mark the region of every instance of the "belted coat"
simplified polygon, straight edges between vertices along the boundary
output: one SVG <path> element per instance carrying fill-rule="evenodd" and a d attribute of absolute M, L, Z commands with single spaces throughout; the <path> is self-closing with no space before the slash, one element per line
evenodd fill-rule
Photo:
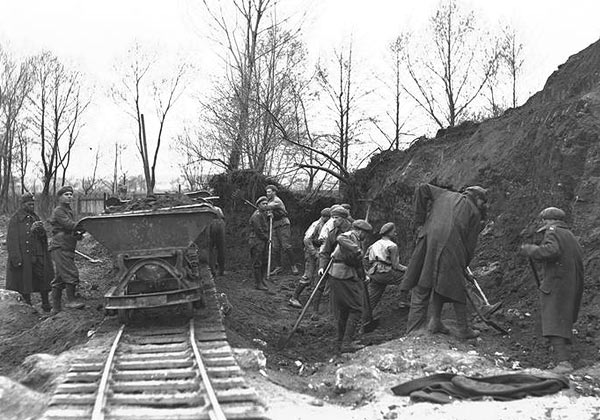
<path fill-rule="evenodd" d="M 545 227 L 543 240 L 539 246 L 532 246 L 528 254 L 535 260 L 543 262 L 543 279 L 539 287 L 541 300 L 542 336 L 558 336 L 572 340 L 572 328 L 578 316 L 583 290 L 584 271 L 582 250 L 577 240 L 564 222 L 559 221 Z"/>
<path fill-rule="evenodd" d="M 465 280 L 465 271 L 473 257 L 481 227 L 482 216 L 480 211 L 470 195 L 451 191 L 428 184 L 422 184 L 417 189 L 415 195 L 415 224 L 421 226 L 414 252 L 411 257 L 401 288 L 407 290 L 417 285 L 426 288 L 433 288 L 438 294 L 457 302 L 466 303 L 466 296 L 464 288 Z"/>
<path fill-rule="evenodd" d="M 47 235 L 43 227 L 32 229 L 33 223 L 41 220 L 35 213 L 21 208 L 13 214 L 9 221 L 7 232 L 7 247 L 8 255 L 6 281 L 6 289 L 26 294 L 50 290 L 50 283 L 54 275 L 52 261 L 48 249 Z"/>

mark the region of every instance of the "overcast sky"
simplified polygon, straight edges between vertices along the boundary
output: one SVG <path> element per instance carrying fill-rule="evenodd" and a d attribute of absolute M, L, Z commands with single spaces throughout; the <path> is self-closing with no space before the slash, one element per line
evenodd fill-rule
<path fill-rule="evenodd" d="M 160 45 L 163 50 L 176 50 L 193 57 L 200 70 L 200 77 L 208 77 L 214 65 L 213 45 L 207 39 L 200 0 L 109 0 L 97 1 L 75 0 L 0 0 L 0 42 L 11 50 L 31 55 L 45 48 L 78 67 L 90 76 L 98 86 L 102 86 L 111 70 L 116 57 L 121 56 L 136 38 L 140 42 Z M 492 25 L 500 21 L 512 24 L 520 33 L 527 52 L 522 92 L 523 99 L 542 88 L 549 75 L 571 55 L 575 54 L 600 38 L 600 0 L 490 0 L 470 1 L 466 0 L 462 2 L 473 8 Z M 383 55 L 387 43 L 401 31 L 421 28 L 438 4 L 437 0 L 283 0 L 282 6 L 295 10 L 308 7 L 306 22 L 303 27 L 303 36 L 313 57 L 327 55 L 352 34 L 356 55 L 365 62 L 378 61 Z M 124 128 L 110 123 L 111 114 L 103 108 L 111 104 L 99 100 L 94 105 L 88 126 L 81 135 L 87 150 L 96 148 L 98 144 L 113 144 Z M 162 163 L 160 171 L 173 174 L 174 168 Z M 179 109 L 177 114 L 185 118 L 185 110 Z M 112 164 L 109 160 L 106 167 L 109 172 Z"/>

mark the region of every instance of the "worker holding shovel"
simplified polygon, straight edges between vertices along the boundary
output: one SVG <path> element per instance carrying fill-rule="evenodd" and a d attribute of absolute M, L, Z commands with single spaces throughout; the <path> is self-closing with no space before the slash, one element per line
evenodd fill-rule
<path fill-rule="evenodd" d="M 407 334 L 425 326 L 429 304 L 431 304 L 431 317 L 426 328 L 432 333 L 448 334 L 450 331 L 441 320 L 442 308 L 445 302 L 453 303 L 457 327 L 457 336 L 462 339 L 476 338 L 479 334 L 470 328 L 467 322 L 465 282 L 465 271 L 474 255 L 479 233 L 483 227 L 487 208 L 487 191 L 479 186 L 467 187 L 463 193 L 448 190 L 429 184 L 422 184 L 415 190 L 415 224 L 417 228 L 417 242 L 409 263 L 402 286 L 405 289 L 412 289 L 411 303 L 407 323 Z"/>
<path fill-rule="evenodd" d="M 544 224 L 537 232 L 544 232 L 544 237 L 540 245 L 528 244 L 521 245 L 521 252 L 530 258 L 543 262 L 543 279 L 539 279 L 534 265 L 532 264 L 536 281 L 541 281 L 537 285 L 540 291 L 542 327 L 542 335 L 548 339 L 553 348 L 556 362 L 555 373 L 563 374 L 571 372 L 573 368 L 570 361 L 570 353 L 567 346 L 571 343 L 573 336 L 572 328 L 578 316 L 583 291 L 584 271 L 582 250 L 577 240 L 564 221 L 566 217 L 564 210 L 554 207 L 545 208 L 539 215 Z"/>
<path fill-rule="evenodd" d="M 249 222 L 250 226 L 249 243 L 255 283 L 255 288 L 264 291 L 268 290 L 265 278 L 267 274 L 268 258 L 268 247 L 270 231 L 266 205 L 267 207 L 267 198 L 261 195 L 256 202 L 256 209 L 250 218 Z"/>
<path fill-rule="evenodd" d="M 394 223 L 388 222 L 381 227 L 380 232 L 381 238 L 372 244 L 367 250 L 365 258 L 368 279 L 368 298 L 371 311 L 372 313 L 380 301 L 384 292 L 388 285 L 400 285 L 407 266 L 400 264 L 398 247 L 394 240 L 396 237 L 396 227 Z M 407 308 L 411 305 L 408 300 L 408 292 L 405 290 L 401 290 L 399 308 Z M 370 321 L 363 318 L 363 323 Z"/>
<path fill-rule="evenodd" d="M 332 261 L 329 280 L 331 289 L 331 302 L 337 328 L 336 347 L 336 352 L 353 352 L 363 347 L 358 341 L 357 336 L 363 311 L 363 286 L 364 274 L 362 264 L 363 253 L 362 243 L 372 228 L 368 222 L 359 219 L 354 221 L 350 231 L 340 234 L 337 238 L 337 245 L 331 256 Z"/>

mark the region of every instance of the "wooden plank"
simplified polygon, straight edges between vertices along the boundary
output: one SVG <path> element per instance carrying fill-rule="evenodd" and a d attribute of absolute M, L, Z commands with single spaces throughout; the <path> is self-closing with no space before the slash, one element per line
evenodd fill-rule
<path fill-rule="evenodd" d="M 121 371 L 117 371 L 113 373 L 112 379 L 117 381 L 140 380 L 157 380 L 180 379 L 196 378 L 197 374 L 196 372 L 188 369 L 160 369 L 158 370 L 151 370 L 139 371 L 133 370 Z"/>
<path fill-rule="evenodd" d="M 137 381 L 115 382 L 111 385 L 111 389 L 115 392 L 134 392 L 157 391 L 167 391 L 171 390 L 176 391 L 195 391 L 199 389 L 199 385 L 195 378 L 190 380 L 180 380 L 158 381 Z"/>
<path fill-rule="evenodd" d="M 116 368 L 120 370 L 148 370 L 167 369 L 190 368 L 194 367 L 194 361 L 191 359 L 176 360 L 178 359 L 159 359 L 157 360 L 133 361 L 122 361 L 118 360 L 116 363 Z"/>

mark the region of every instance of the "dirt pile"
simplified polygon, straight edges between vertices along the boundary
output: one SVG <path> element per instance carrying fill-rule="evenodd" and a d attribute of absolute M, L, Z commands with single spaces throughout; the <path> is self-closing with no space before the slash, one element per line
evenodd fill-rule
<path fill-rule="evenodd" d="M 484 288 L 492 297 L 505 301 L 505 306 L 529 315 L 528 319 L 512 328 L 516 335 L 521 328 L 523 334 L 518 344 L 526 347 L 538 344 L 526 337 L 537 335 L 537 295 L 525 259 L 517 255 L 521 230 L 531 223 L 541 209 L 551 205 L 563 208 L 568 214 L 569 221 L 585 250 L 586 285 L 582 309 L 577 327 L 579 338 L 575 353 L 581 363 L 588 364 L 596 360 L 600 341 L 597 319 L 600 307 L 599 289 L 595 279 L 599 271 L 600 211 L 600 69 L 600 40 L 570 58 L 549 77 L 543 90 L 534 95 L 521 107 L 509 110 L 502 116 L 478 124 L 466 123 L 454 128 L 439 131 L 434 139 L 420 138 L 406 151 L 384 153 L 374 158 L 367 168 L 356 173 L 363 196 L 375 199 L 370 213 L 376 226 L 392 219 L 400 228 L 399 238 L 403 242 L 402 259 L 408 261 L 412 248 L 412 197 L 415 186 L 425 181 L 459 190 L 468 185 L 479 184 L 489 189 L 491 198 L 488 227 L 483 232 L 472 267 L 478 267 Z"/>

